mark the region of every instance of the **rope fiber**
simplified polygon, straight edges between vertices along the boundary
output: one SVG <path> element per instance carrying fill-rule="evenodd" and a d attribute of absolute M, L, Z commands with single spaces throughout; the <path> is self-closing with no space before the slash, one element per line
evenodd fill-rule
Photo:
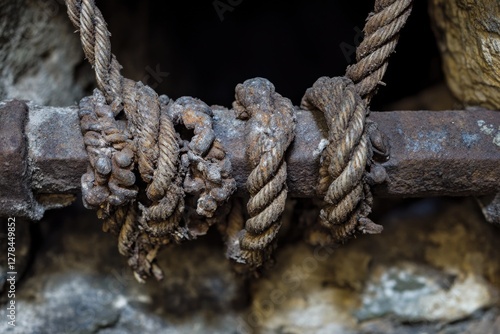
<path fill-rule="evenodd" d="M 137 279 L 142 283 L 149 275 L 160 279 L 164 276 L 156 261 L 156 256 L 162 246 L 196 238 L 217 222 L 226 239 L 228 257 L 234 260 L 237 271 L 254 273 L 271 259 L 280 227 L 287 196 L 287 166 L 285 155 L 295 136 L 295 108 L 289 99 L 282 97 L 268 80 L 261 78 L 250 79 L 236 87 L 233 109 L 239 118 L 246 120 L 247 153 L 252 170 L 246 184 L 249 195 L 246 220 L 240 203 L 234 200 L 232 209 L 224 206 L 236 189 L 229 159 L 213 131 L 213 110 L 202 101 L 189 97 L 182 97 L 174 101 L 164 95 L 160 96 L 149 86 L 123 77 L 120 72 L 122 67 L 111 52 L 110 32 L 100 11 L 93 0 L 66 0 L 68 16 L 79 32 L 83 50 L 96 75 L 98 89 L 80 102 L 80 124 L 90 163 L 88 170 L 82 177 L 82 193 L 85 206 L 98 211 L 98 217 L 104 220 L 103 229 L 118 234 L 118 252 L 127 257 Z M 356 63 L 347 68 L 345 77 L 320 78 L 306 92 L 300 107 L 307 110 L 319 110 L 324 114 L 328 129 L 328 144 L 322 154 L 318 192 L 325 197 L 318 223 L 307 232 L 308 241 L 313 244 L 339 244 L 358 233 L 380 233 L 383 228 L 367 218 L 373 203 L 370 186 L 384 181 L 387 174 L 379 162 L 389 158 L 389 146 L 386 139 L 369 117 L 369 104 L 387 69 L 389 56 L 395 49 L 399 35 L 411 12 L 412 0 L 376 0 L 373 14 L 369 14 L 364 28 L 365 38 L 356 50 Z M 122 115 L 128 120 L 124 128 L 116 118 Z"/>

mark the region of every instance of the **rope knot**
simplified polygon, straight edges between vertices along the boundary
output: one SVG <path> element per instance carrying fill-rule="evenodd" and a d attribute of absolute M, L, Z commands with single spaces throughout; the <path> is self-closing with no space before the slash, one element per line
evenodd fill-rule
<path fill-rule="evenodd" d="M 323 112 L 328 128 L 328 144 L 322 154 L 318 192 L 324 195 L 325 206 L 320 213 L 320 225 L 329 231 L 328 242 L 342 242 L 354 234 L 356 230 L 366 233 L 375 233 L 381 231 L 381 227 L 373 223 L 366 217 L 371 212 L 372 196 L 366 179 L 373 154 L 368 132 L 365 126 L 366 116 L 366 104 L 358 93 L 357 88 L 351 80 L 345 77 L 322 77 L 316 81 L 312 87 L 307 90 L 301 104 L 304 109 L 315 109 Z"/>
<path fill-rule="evenodd" d="M 287 174 L 286 170 L 285 153 L 294 138 L 295 122 L 294 108 L 290 100 L 275 92 L 274 84 L 263 78 L 254 78 L 236 86 L 236 99 L 233 106 L 239 117 L 250 118 L 246 125 L 247 131 L 248 154 L 253 169 L 247 181 L 247 186 L 250 196 L 247 207 L 250 218 L 246 221 L 244 230 L 237 234 L 238 242 L 231 242 L 240 249 L 231 251 L 230 257 L 237 262 L 246 264 L 251 271 L 260 267 L 270 255 L 278 232 L 281 226 L 281 215 L 284 210 L 287 194 L 286 180 Z"/>

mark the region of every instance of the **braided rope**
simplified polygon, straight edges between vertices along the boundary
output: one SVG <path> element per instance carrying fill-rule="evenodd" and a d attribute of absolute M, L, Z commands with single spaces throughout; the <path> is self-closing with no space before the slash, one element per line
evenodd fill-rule
<path fill-rule="evenodd" d="M 69 17 L 79 31 L 85 55 L 95 70 L 98 86 L 105 95 L 96 90 L 93 97 L 82 100 L 80 107 L 81 126 L 90 160 L 89 171 L 81 178 L 85 206 L 98 209 L 98 217 L 105 219 L 104 229 L 119 234 L 118 248 L 121 254 L 127 256 L 138 280 L 143 282 L 150 274 L 161 280 L 163 274 L 154 261 L 161 245 L 197 236 L 195 232 L 179 225 L 184 213 L 184 194 L 197 198 L 197 215 L 213 222 L 217 220 L 216 211 L 235 190 L 235 182 L 231 175 L 231 167 L 220 142 L 214 136 L 211 109 L 201 101 L 186 97 L 171 102 L 167 96 L 160 97 L 149 86 L 123 78 L 120 73 L 121 66 L 111 52 L 110 34 L 103 17 L 93 0 L 66 0 Z M 384 168 L 374 162 L 374 155 L 388 157 L 388 145 L 374 123 L 367 119 L 369 103 L 386 71 L 389 57 L 396 47 L 399 33 L 411 12 L 412 0 L 376 0 L 374 13 L 368 16 L 365 28 L 365 38 L 357 50 L 357 63 L 347 68 L 346 78 L 320 78 L 305 94 L 301 105 L 307 109 L 318 109 L 325 114 L 329 130 L 329 142 L 323 154 L 318 191 L 325 194 L 326 205 L 320 214 L 320 232 L 326 230 L 328 243 L 344 241 L 356 232 L 377 233 L 382 229 L 368 219 L 373 200 L 370 185 L 384 181 Z M 276 93 L 273 85 L 265 79 L 255 78 L 237 86 L 234 108 L 241 118 L 248 118 L 248 153 L 253 169 L 246 184 L 250 195 L 247 208 L 250 217 L 244 224 L 241 210 L 236 206 L 229 216 L 230 222 L 227 228 L 228 255 L 247 270 L 253 271 L 262 266 L 270 256 L 279 230 L 287 196 L 285 152 L 293 140 L 295 127 L 294 107 L 289 100 Z M 136 167 L 145 185 L 146 201 L 136 202 L 138 192 L 134 173 Z M 195 132 L 188 142 L 175 132 L 174 123 Z M 128 120 L 127 129 L 121 129 L 114 118 L 123 110 Z"/>
<path fill-rule="evenodd" d="M 413 0 L 376 0 L 373 13 L 368 16 L 364 29 L 365 36 L 361 44 L 357 47 L 356 54 L 357 63 L 347 67 L 345 76 L 353 81 L 359 94 L 365 101 L 367 105 L 375 94 L 378 86 L 382 84 L 382 79 L 386 71 L 388 64 L 388 58 L 394 51 L 398 41 L 400 31 L 404 26 L 411 12 Z"/>
<path fill-rule="evenodd" d="M 250 269 L 254 269 L 262 265 L 269 256 L 275 239 L 281 225 L 281 215 L 284 209 L 287 195 L 286 178 L 287 174 L 284 156 L 287 149 L 294 137 L 295 121 L 292 102 L 276 93 L 273 85 L 267 79 L 257 78 L 248 80 L 236 87 L 236 100 L 232 106 L 241 117 L 250 119 L 247 124 L 249 130 L 248 137 L 248 148 L 247 153 L 254 167 L 247 181 L 247 188 L 251 197 L 247 205 L 247 209 L 250 216 L 245 225 L 245 229 L 239 239 L 240 252 L 232 256 L 238 262 L 247 264 Z"/>
<path fill-rule="evenodd" d="M 106 218 L 104 229 L 119 233 L 119 248 L 121 253 L 129 255 L 129 262 L 136 272 L 136 277 L 141 280 L 153 273 L 158 279 L 162 275 L 153 263 L 159 245 L 168 243 L 170 238 L 174 238 L 184 209 L 183 193 L 179 171 L 179 149 L 173 124 L 166 110 L 161 110 L 159 97 L 153 89 L 141 83 L 126 79 L 120 74 L 121 66 L 111 52 L 110 34 L 102 14 L 93 0 L 66 0 L 69 18 L 80 33 L 82 47 L 86 57 L 95 70 L 98 87 L 104 92 L 104 97 L 113 112 L 95 120 L 93 127 L 103 126 L 115 122 L 114 117 L 123 110 L 128 120 L 127 130 L 107 126 L 112 132 L 95 145 L 107 146 L 118 141 L 125 136 L 130 139 L 124 149 L 114 155 L 110 164 L 102 154 L 96 155 L 90 139 L 86 143 L 92 170 L 82 178 L 82 188 L 87 195 L 84 199 L 89 207 L 102 207 L 98 213 L 100 218 Z M 140 217 L 135 209 L 131 209 L 137 196 L 134 171 L 136 163 L 142 179 L 147 185 L 146 192 L 148 204 L 139 203 L 138 207 L 141 211 Z M 99 105 L 87 106 L 84 110 L 94 109 L 97 113 L 105 101 L 100 101 Z M 86 133 L 86 120 L 81 119 L 82 132 Z M 100 172 L 109 173 L 110 167 L 113 172 L 110 177 Z M 86 137 L 95 136 L 93 132 Z M 143 231 L 139 233 L 141 224 Z"/>
<path fill-rule="evenodd" d="M 324 152 L 325 156 L 320 171 L 319 191 L 325 192 L 325 185 L 328 185 L 325 198 L 326 205 L 320 213 L 320 224 L 328 230 L 334 242 L 342 241 L 350 237 L 356 229 L 361 218 L 366 219 L 371 207 L 371 194 L 364 181 L 365 168 L 370 158 L 369 139 L 365 129 L 365 119 L 366 115 L 364 103 L 358 94 L 352 81 L 344 77 L 331 78 L 323 77 L 316 81 L 312 88 L 307 90 L 302 102 L 303 109 L 317 109 L 324 113 L 328 128 L 329 143 Z"/>
<path fill-rule="evenodd" d="M 326 193 L 325 200 L 326 205 L 320 213 L 320 223 L 323 228 L 315 228 L 310 231 L 310 242 L 317 244 L 329 244 L 343 242 L 357 231 L 364 233 L 380 233 L 383 228 L 366 217 L 371 211 L 373 200 L 370 185 L 384 182 L 386 177 L 385 169 L 373 159 L 387 159 L 389 155 L 389 147 L 387 141 L 375 123 L 366 118 L 369 112 L 368 107 L 386 71 L 390 54 L 394 52 L 400 33 L 412 10 L 412 0 L 376 0 L 374 12 L 369 14 L 364 28 L 365 38 L 356 50 L 357 63 L 347 67 L 345 78 L 321 78 L 306 92 L 301 105 L 307 109 L 319 109 L 324 113 L 329 130 L 329 143 L 323 154 L 318 187 L 318 193 Z"/>

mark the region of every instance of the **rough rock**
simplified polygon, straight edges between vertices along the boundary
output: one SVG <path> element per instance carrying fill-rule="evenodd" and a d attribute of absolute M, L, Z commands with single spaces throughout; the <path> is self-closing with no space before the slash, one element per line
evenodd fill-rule
<path fill-rule="evenodd" d="M 439 200 L 424 200 L 378 221 L 384 224 L 384 232 L 378 236 L 361 237 L 338 249 L 318 248 L 312 249 L 304 245 L 288 245 L 278 255 L 276 268 L 265 278 L 254 283 L 253 303 L 244 318 L 248 325 L 265 333 L 283 332 L 288 333 L 421 333 L 423 328 L 434 328 L 432 332 L 437 332 L 438 324 L 462 321 L 461 326 L 474 326 L 466 320 L 499 305 L 500 267 L 500 251 L 497 246 L 500 241 L 500 230 L 486 223 L 478 208 L 470 200 L 443 210 L 448 204 Z M 495 328 L 500 329 L 497 319 L 492 315 Z M 498 309 L 492 313 L 498 315 Z"/>
<path fill-rule="evenodd" d="M 5 321 L 0 322 L 0 333 L 186 333 L 337 333 L 341 334 L 364 333 L 496 333 L 500 330 L 500 248 L 500 229 L 485 222 L 474 200 L 460 200 L 456 203 L 433 199 L 417 201 L 376 220 L 384 225 L 384 233 L 376 236 L 363 236 L 339 248 L 313 248 L 300 242 L 280 241 L 275 267 L 258 279 L 247 280 L 233 273 L 224 253 L 220 237 L 215 233 L 185 245 L 167 248 L 159 257 L 159 263 L 165 270 L 165 279 L 161 282 L 149 281 L 144 285 L 137 283 L 117 249 L 115 237 L 100 232 L 100 223 L 92 212 L 73 207 L 50 212 L 33 235 L 38 244 L 33 253 L 34 257 L 26 276 L 17 286 L 16 300 L 18 307 L 17 326 L 11 329 Z M 7 316 L 4 303 L 0 310 L 0 320 Z M 287 226 L 297 225 L 292 215 Z"/>
<path fill-rule="evenodd" d="M 15 328 L 9 327 L 6 321 L 0 321 L 0 333 L 155 333 L 159 332 L 174 333 L 203 333 L 207 330 L 228 333 L 238 326 L 236 312 L 245 306 L 248 297 L 244 287 L 244 280 L 236 279 L 224 257 L 222 244 L 208 241 L 167 249 L 161 255 L 160 266 L 165 269 L 165 280 L 161 282 L 150 280 L 144 285 L 137 282 L 123 257 L 118 252 L 115 237 L 100 231 L 100 222 L 94 217 L 94 213 L 83 209 L 71 208 L 48 214 L 36 235 L 37 240 L 45 240 L 38 249 L 28 276 L 23 282 L 17 284 L 16 300 L 17 306 L 17 324 Z M 0 317 L 6 319 L 6 307 L 0 308 Z"/>
<path fill-rule="evenodd" d="M 46 1 L 28 0 L 0 0 L 0 66 L 0 100 L 16 98 L 33 101 L 41 105 L 65 106 L 73 103 L 83 97 L 86 89 L 93 82 L 90 66 L 82 66 L 84 62 L 79 40 L 66 15 L 63 1 L 57 0 Z"/>
<path fill-rule="evenodd" d="M 447 83 L 450 89 L 459 101 L 468 106 L 480 106 L 495 110 L 500 109 L 500 96 L 499 92 L 500 84 L 500 7 L 497 0 L 433 0 L 429 2 L 431 16 L 443 62 L 443 67 Z"/>

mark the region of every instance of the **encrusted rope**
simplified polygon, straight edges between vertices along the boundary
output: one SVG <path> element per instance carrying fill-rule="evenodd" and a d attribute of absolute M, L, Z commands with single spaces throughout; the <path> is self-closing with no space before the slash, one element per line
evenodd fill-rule
<path fill-rule="evenodd" d="M 111 109 L 106 103 L 105 98 L 99 90 L 95 90 L 93 96 L 82 99 L 79 110 L 80 123 L 85 144 L 90 160 L 90 165 L 87 172 L 82 178 L 82 191 L 84 203 L 87 208 L 98 209 L 98 215 L 105 218 L 113 216 L 115 207 L 127 204 L 137 196 L 138 189 L 135 185 L 136 178 L 133 172 L 134 147 L 129 134 L 120 129 Z M 115 230 L 114 226 L 109 228 Z"/>
<path fill-rule="evenodd" d="M 226 209 L 219 210 L 236 189 L 229 161 L 220 142 L 215 138 L 212 109 L 200 100 L 185 96 L 175 101 L 159 95 L 149 86 L 125 78 L 120 74 L 121 66 L 111 52 L 110 34 L 103 17 L 93 0 L 66 0 L 70 19 L 79 31 L 84 52 L 95 71 L 99 90 L 81 101 L 79 116 L 90 163 L 88 171 L 81 179 L 84 206 L 98 210 L 98 216 L 105 220 L 103 230 L 119 234 L 118 249 L 126 257 L 139 282 L 152 275 L 160 280 L 164 275 L 154 260 L 162 245 L 191 239 L 205 233 L 209 226 L 228 213 Z M 302 108 L 323 111 L 328 127 L 328 144 L 322 156 L 318 192 L 325 195 L 325 206 L 320 214 L 320 225 L 312 229 L 310 241 L 319 244 L 343 242 L 357 231 L 365 233 L 379 233 L 382 228 L 367 218 L 373 202 L 370 186 L 385 181 L 385 170 L 376 160 L 388 157 L 388 144 L 376 124 L 367 119 L 370 102 L 387 69 L 388 57 L 395 49 L 400 32 L 411 12 L 412 0 L 377 0 L 364 28 L 365 38 L 356 51 L 357 63 L 347 68 L 346 77 L 320 78 L 306 93 L 302 102 Z M 225 225 L 228 254 L 244 271 L 254 272 L 268 260 L 275 246 L 287 195 L 285 153 L 294 139 L 295 123 L 294 108 L 291 102 L 277 93 L 273 85 L 266 79 L 255 78 L 238 85 L 233 106 L 239 118 L 247 119 L 247 153 L 253 169 L 247 181 L 247 189 L 250 195 L 247 207 L 249 217 L 245 223 L 240 205 L 236 201 Z M 188 204 L 196 203 L 196 211 L 185 210 L 186 200 Z M 127 121 L 125 126 L 118 119 L 123 113 Z M 143 183 L 137 182 L 136 175 L 142 179 Z"/>
<path fill-rule="evenodd" d="M 275 88 L 268 80 L 261 78 L 254 78 L 246 81 L 236 87 L 236 101 L 232 104 L 240 118 L 249 119 L 247 123 L 248 132 L 247 137 L 248 148 L 247 153 L 252 164 L 253 169 L 247 181 L 247 188 L 251 196 L 247 208 L 250 217 L 247 221 L 239 239 L 239 246 L 242 252 L 234 252 L 232 258 L 238 262 L 247 264 L 250 269 L 259 268 L 269 256 L 281 224 L 281 215 L 285 207 L 287 192 L 286 182 L 287 174 L 284 158 L 286 150 L 294 138 L 295 123 L 294 108 L 290 100 L 275 92 Z"/>
<path fill-rule="evenodd" d="M 213 113 L 211 108 L 200 100 L 190 97 L 182 97 L 166 106 L 167 112 L 175 124 L 183 124 L 186 129 L 193 130 L 194 134 L 190 141 L 181 141 L 181 164 L 186 174 L 183 185 L 186 193 L 197 197 L 197 205 L 196 212 L 200 217 L 213 218 L 218 207 L 225 203 L 236 189 L 236 181 L 231 177 L 232 170 L 230 162 L 219 140 L 215 138 L 215 133 L 213 129 Z"/>
<path fill-rule="evenodd" d="M 154 261 L 160 245 L 189 238 L 189 231 L 179 226 L 184 210 L 184 183 L 193 182 L 193 174 L 198 173 L 195 178 L 205 183 L 199 193 L 193 190 L 187 193 L 199 196 L 199 214 L 210 217 L 221 203 L 234 191 L 235 183 L 230 176 L 230 166 L 224 158 L 224 150 L 207 126 L 198 134 L 197 120 L 182 119 L 187 128 L 195 127 L 195 141 L 199 141 L 200 145 L 195 144 L 187 150 L 190 166 L 181 165 L 179 139 L 174 127 L 173 114 L 168 108 L 169 97 L 159 97 L 153 89 L 141 83 L 124 78 L 120 73 L 121 66 L 111 52 L 110 34 L 103 17 L 93 0 L 66 0 L 69 17 L 79 31 L 85 56 L 94 68 L 98 86 L 104 96 L 97 90 L 92 98 L 82 101 L 81 124 L 90 161 L 90 170 L 82 179 L 84 202 L 90 207 L 99 209 L 99 217 L 105 219 L 104 229 L 119 234 L 119 251 L 129 257 L 129 263 L 134 269 L 137 278 L 141 281 L 151 274 L 159 279 L 163 276 Z M 146 186 L 144 199 L 137 203 L 138 192 L 134 173 L 137 169 Z M 127 128 L 119 128 L 116 117 L 123 111 L 127 119 Z M 209 151 L 199 151 L 207 148 L 214 148 Z M 187 182 L 183 180 L 187 173 Z M 192 172 L 193 168 L 199 171 Z"/>

